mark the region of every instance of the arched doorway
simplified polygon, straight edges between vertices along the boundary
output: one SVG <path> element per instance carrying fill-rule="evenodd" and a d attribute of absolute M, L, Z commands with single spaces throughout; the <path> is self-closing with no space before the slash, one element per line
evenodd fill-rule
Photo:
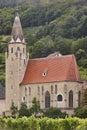
<path fill-rule="evenodd" d="M 50 93 L 47 91 L 46 90 L 45 97 L 45 108 L 51 107 L 50 106 Z"/>
<path fill-rule="evenodd" d="M 69 107 L 72 108 L 73 108 L 73 93 L 72 89 L 69 93 Z"/>

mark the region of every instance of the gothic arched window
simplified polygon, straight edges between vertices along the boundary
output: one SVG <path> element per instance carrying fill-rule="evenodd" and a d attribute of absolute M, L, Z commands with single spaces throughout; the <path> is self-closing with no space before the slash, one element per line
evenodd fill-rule
<path fill-rule="evenodd" d="M 73 90 L 69 91 L 69 107 L 71 107 L 72 109 L 73 105 L 73 91 L 71 91 Z"/>
<path fill-rule="evenodd" d="M 20 47 L 17 47 L 17 50 L 20 51 Z"/>
<path fill-rule="evenodd" d="M 11 53 L 13 53 L 13 48 L 11 48 Z"/>
<path fill-rule="evenodd" d="M 61 102 L 62 100 L 63 102 L 63 98 L 61 94 L 60 93 L 57 97 L 57 101 Z"/>
<path fill-rule="evenodd" d="M 78 95 L 78 107 L 80 107 L 81 103 L 81 92 L 79 90 Z"/>
<path fill-rule="evenodd" d="M 46 90 L 45 97 L 45 108 L 51 107 L 50 106 L 50 93 L 47 91 Z"/>

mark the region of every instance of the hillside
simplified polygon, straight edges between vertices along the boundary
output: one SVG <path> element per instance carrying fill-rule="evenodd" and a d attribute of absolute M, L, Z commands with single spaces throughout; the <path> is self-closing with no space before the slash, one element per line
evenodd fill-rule
<path fill-rule="evenodd" d="M 41 4 L 29 4 L 24 3 L 19 6 L 19 12 L 22 24 L 24 31 L 25 38 L 28 44 L 28 49 L 30 53 L 30 58 L 42 57 L 46 56 L 51 53 L 56 51 L 60 51 L 63 55 L 75 53 L 79 67 L 80 68 L 81 76 L 83 79 L 87 79 L 87 2 L 84 0 L 73 0 L 75 1 L 70 0 L 66 0 L 60 1 L 61 0 L 56 0 L 52 3 L 51 1 L 46 4 L 47 3 Z M 4 54 L 7 44 L 9 40 L 9 36 L 11 33 L 12 26 L 14 18 L 16 7 L 6 7 L 2 9 L 0 9 L 0 55 L 0 81 L 4 82 Z"/>
<path fill-rule="evenodd" d="M 13 7 L 23 4 L 27 3 L 32 4 L 40 4 L 51 3 L 57 1 L 57 0 L 52 1 L 54 0 L 0 0 L 0 8 L 7 7 Z M 58 0 L 58 1 L 59 1 L 60 0 Z M 62 0 L 62 1 L 63 1 L 64 0 Z"/>

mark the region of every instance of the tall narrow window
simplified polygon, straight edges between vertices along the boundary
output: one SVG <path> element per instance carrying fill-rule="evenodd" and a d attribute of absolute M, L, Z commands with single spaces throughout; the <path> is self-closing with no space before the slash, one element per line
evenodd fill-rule
<path fill-rule="evenodd" d="M 78 95 L 78 107 L 82 106 L 81 105 L 81 92 L 79 90 Z"/>
<path fill-rule="evenodd" d="M 44 93 L 44 86 L 42 86 L 42 96 Z"/>
<path fill-rule="evenodd" d="M 25 86 L 25 96 L 27 96 L 27 88 Z"/>
<path fill-rule="evenodd" d="M 55 85 L 55 94 L 57 94 L 57 85 Z"/>
<path fill-rule="evenodd" d="M 17 50 L 20 51 L 20 47 L 17 47 Z"/>
<path fill-rule="evenodd" d="M 25 48 L 23 48 L 23 53 L 25 53 Z"/>
<path fill-rule="evenodd" d="M 64 91 L 66 94 L 67 90 L 67 84 L 64 84 Z"/>
<path fill-rule="evenodd" d="M 53 94 L 53 85 L 51 85 L 51 94 Z"/>
<path fill-rule="evenodd" d="M 22 57 L 22 53 L 20 53 L 20 59 Z"/>
<path fill-rule="evenodd" d="M 50 93 L 47 91 L 46 90 L 45 97 L 45 108 L 51 107 L 50 106 Z"/>
<path fill-rule="evenodd" d="M 13 53 L 13 48 L 11 48 L 11 53 Z"/>
<path fill-rule="evenodd" d="M 24 60 L 24 66 L 25 64 L 25 58 Z"/>
<path fill-rule="evenodd" d="M 31 95 L 31 88 L 29 86 L 29 95 Z"/>
<path fill-rule="evenodd" d="M 69 107 L 72 108 L 73 108 L 73 93 L 72 89 L 69 93 Z"/>
<path fill-rule="evenodd" d="M 40 88 L 39 85 L 37 89 L 38 89 L 37 92 L 38 90 L 38 95 L 40 95 Z"/>

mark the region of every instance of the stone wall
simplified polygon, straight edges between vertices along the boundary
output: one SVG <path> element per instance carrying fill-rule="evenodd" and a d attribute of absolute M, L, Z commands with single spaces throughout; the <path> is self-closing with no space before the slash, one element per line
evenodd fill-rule
<path fill-rule="evenodd" d="M 4 113 L 6 110 L 6 101 L 4 100 L 0 100 L 0 115 L 4 115 Z"/>
<path fill-rule="evenodd" d="M 69 92 L 72 91 L 73 93 L 73 108 L 79 107 L 78 106 L 78 96 L 79 92 L 82 93 L 82 87 L 83 87 L 82 83 L 76 82 L 57 82 L 53 83 L 49 83 L 35 84 L 23 85 L 20 87 L 21 91 L 21 101 L 22 101 L 26 102 L 28 107 L 30 108 L 32 105 L 32 101 L 34 97 L 38 98 L 36 99 L 40 101 L 40 105 L 42 109 L 45 109 L 45 95 L 47 91 L 49 92 L 50 96 L 50 107 L 53 106 L 51 107 L 56 107 L 64 110 L 67 111 L 69 111 L 65 109 L 69 109 Z M 62 101 L 58 101 L 58 95 L 62 95 Z M 57 86 L 57 91 L 56 93 L 55 86 Z M 52 88 L 51 86 L 53 86 L 53 90 Z M 43 91 L 42 89 L 43 86 Z M 72 111 L 71 109 L 70 112 Z M 29 92 L 30 91 L 32 92 Z"/>

